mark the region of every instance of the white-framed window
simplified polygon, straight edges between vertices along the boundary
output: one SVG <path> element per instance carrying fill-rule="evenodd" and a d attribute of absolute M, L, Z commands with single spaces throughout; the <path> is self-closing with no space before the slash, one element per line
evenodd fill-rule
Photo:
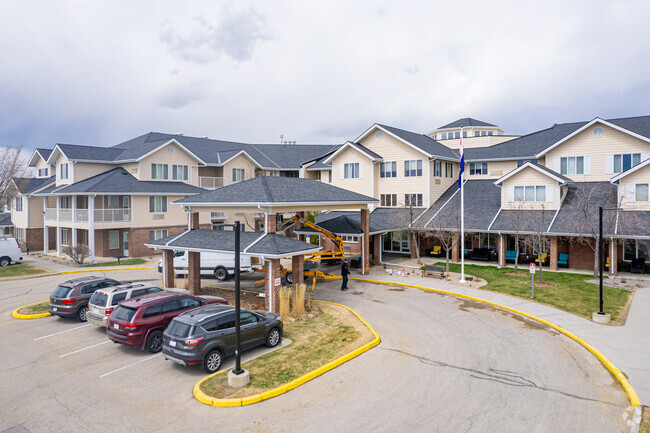
<path fill-rule="evenodd" d="M 70 197 L 68 196 L 60 196 L 59 199 L 59 207 L 62 209 L 69 209 L 71 208 L 70 203 Z"/>
<path fill-rule="evenodd" d="M 383 251 L 389 252 L 404 253 L 410 253 L 410 237 L 408 231 L 396 231 L 394 232 L 388 232 L 382 236 L 383 240 Z"/>
<path fill-rule="evenodd" d="M 38 177 L 47 177 L 48 175 L 48 168 L 42 168 L 38 169 Z"/>
<path fill-rule="evenodd" d="M 345 163 L 343 169 L 344 179 L 359 178 L 360 176 L 360 163 Z"/>
<path fill-rule="evenodd" d="M 330 183 L 331 185 L 332 181 L 332 171 L 330 171 L 332 170 L 328 171 L 328 183 Z"/>
<path fill-rule="evenodd" d="M 160 164 L 152 163 L 151 166 L 151 178 L 154 180 L 167 180 L 169 177 L 168 169 L 168 165 L 166 164 Z"/>
<path fill-rule="evenodd" d="M 437 140 L 437 134 L 434 134 L 430 137 L 434 140 Z"/>
<path fill-rule="evenodd" d="M 59 172 L 58 170 L 59 179 L 64 180 L 69 179 L 69 164 L 67 163 L 61 163 L 59 166 Z"/>
<path fill-rule="evenodd" d="M 441 139 L 444 140 L 448 139 L 447 138 L 447 133 L 442 133 L 441 135 Z"/>
<path fill-rule="evenodd" d="M 232 171 L 232 182 L 234 183 L 243 181 L 245 178 L 245 169 L 241 168 L 233 168 Z"/>
<path fill-rule="evenodd" d="M 120 231 L 118 230 L 109 230 L 108 233 L 108 248 L 111 249 L 119 249 L 120 245 Z"/>
<path fill-rule="evenodd" d="M 172 165 L 172 179 L 175 180 L 185 181 L 189 179 L 188 173 L 189 175 L 188 166 L 186 165 Z"/>
<path fill-rule="evenodd" d="M 445 177 L 448 178 L 453 178 L 453 163 L 449 162 L 446 162 L 445 165 Z"/>
<path fill-rule="evenodd" d="M 462 136 L 461 135 L 460 131 L 456 131 L 454 134 L 454 138 L 458 139 Z"/>
<path fill-rule="evenodd" d="M 107 196 L 107 208 L 110 209 L 117 209 L 119 208 L 120 196 Z"/>
<path fill-rule="evenodd" d="M 61 245 L 68 246 L 69 246 L 69 229 L 61 229 Z"/>
<path fill-rule="evenodd" d="M 423 194 L 405 194 L 404 203 L 406 207 L 422 207 L 422 200 Z"/>
<path fill-rule="evenodd" d="M 267 173 L 268 176 L 276 176 L 276 177 L 280 175 L 279 171 L 275 170 L 269 170 Z"/>
<path fill-rule="evenodd" d="M 149 242 L 164 238 L 168 236 L 168 231 L 167 229 L 163 229 L 161 230 L 151 230 L 149 233 Z"/>
<path fill-rule="evenodd" d="M 627 154 L 618 154 L 606 155 L 606 170 L 607 174 L 620 173 L 626 171 L 631 168 L 639 164 L 642 160 L 642 153 L 629 153 Z"/>
<path fill-rule="evenodd" d="M 488 163 L 486 162 L 479 162 L 475 163 L 470 163 L 469 166 L 470 175 L 487 175 L 488 173 Z"/>
<path fill-rule="evenodd" d="M 149 212 L 154 213 L 167 212 L 167 196 L 149 196 Z"/>
<path fill-rule="evenodd" d="M 519 202 L 543 202 L 547 201 L 547 193 L 546 186 L 514 186 L 514 201 Z"/>
<path fill-rule="evenodd" d="M 474 136 L 476 137 L 480 137 L 481 135 L 481 131 L 477 130 L 474 131 Z"/>
<path fill-rule="evenodd" d="M 422 176 L 422 160 L 404 160 L 404 176 L 409 177 Z"/>
<path fill-rule="evenodd" d="M 576 174 L 580 175 L 585 174 L 585 157 L 581 156 L 575 157 L 564 157 L 560 158 L 560 170 L 561 174 L 565 175 L 567 174 L 571 175 Z"/>
<path fill-rule="evenodd" d="M 23 198 L 22 196 L 20 197 L 16 197 L 15 200 L 15 211 L 18 212 L 23 212 Z"/>
<path fill-rule="evenodd" d="M 434 177 L 442 177 L 442 161 L 436 160 L 433 165 L 433 173 Z"/>
<path fill-rule="evenodd" d="M 397 177 L 397 162 L 395 161 L 391 161 L 387 162 L 381 162 L 380 165 L 380 177 L 383 178 Z"/>
<path fill-rule="evenodd" d="M 629 240 L 625 240 L 624 244 L 623 261 L 630 261 L 637 258 L 644 258 L 646 262 L 650 261 L 650 240 L 636 240 L 633 239 Z"/>
<path fill-rule="evenodd" d="M 626 184 L 626 200 L 629 202 L 645 202 L 649 201 L 649 184 L 645 183 L 639 183 L 635 184 Z M 18 212 L 18 201 L 16 201 L 16 209 Z"/>
<path fill-rule="evenodd" d="M 380 194 L 380 206 L 385 207 L 393 207 L 398 205 L 397 202 L 397 194 Z"/>
<path fill-rule="evenodd" d="M 344 243 L 345 242 L 352 242 L 357 243 L 358 241 L 358 236 L 354 236 L 342 235 L 341 237 Z"/>

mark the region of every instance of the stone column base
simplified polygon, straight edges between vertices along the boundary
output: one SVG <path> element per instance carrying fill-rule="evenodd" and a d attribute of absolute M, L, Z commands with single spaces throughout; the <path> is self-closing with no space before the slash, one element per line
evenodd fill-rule
<path fill-rule="evenodd" d="M 606 324 L 610 322 L 611 321 L 610 314 L 604 313 L 603 315 L 597 312 L 592 314 L 592 321 L 596 323 L 602 324 Z"/>

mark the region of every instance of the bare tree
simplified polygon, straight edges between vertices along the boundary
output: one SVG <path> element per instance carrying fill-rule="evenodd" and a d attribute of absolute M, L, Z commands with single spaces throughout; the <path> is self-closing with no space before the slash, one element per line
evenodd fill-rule
<path fill-rule="evenodd" d="M 14 181 L 20 182 L 16 179 L 22 178 L 25 174 L 26 170 L 26 163 L 22 151 L 22 146 L 14 147 L 0 147 L 0 172 L 0 208 L 4 208 L 18 193 L 18 189 L 21 185 L 15 185 Z"/>
<path fill-rule="evenodd" d="M 548 212 L 545 208 L 545 204 L 541 204 L 539 208 L 533 210 L 525 211 L 525 224 L 526 230 L 530 233 L 523 237 L 526 245 L 537 252 L 537 257 L 539 264 L 539 281 L 543 282 L 543 266 L 542 255 L 544 250 L 548 248 L 549 244 L 547 233 L 548 226 L 551 221 L 547 214 Z"/>
<path fill-rule="evenodd" d="M 83 264 L 86 258 L 89 254 L 89 247 L 83 244 L 78 244 L 75 246 L 67 246 L 63 248 L 63 253 L 67 255 L 74 261 L 79 264 Z"/>
<path fill-rule="evenodd" d="M 450 251 L 457 246 L 460 240 L 460 209 L 453 209 L 450 215 L 446 215 L 445 219 L 435 217 L 431 222 L 428 230 L 424 232 L 426 236 L 430 236 L 437 240 L 445 251 L 446 265 L 446 272 L 449 272 Z"/>
<path fill-rule="evenodd" d="M 515 239 L 515 255 L 514 268 L 515 272 L 518 272 L 518 263 L 520 252 L 520 242 L 524 240 L 525 238 L 524 232 L 526 227 L 529 222 L 529 218 L 526 213 L 525 201 L 515 201 L 513 204 L 513 208 L 505 211 L 506 220 L 510 231 Z"/>

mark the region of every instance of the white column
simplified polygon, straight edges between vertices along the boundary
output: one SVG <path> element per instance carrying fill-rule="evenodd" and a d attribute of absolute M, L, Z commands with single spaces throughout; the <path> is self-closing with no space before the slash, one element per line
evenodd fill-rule
<path fill-rule="evenodd" d="M 56 238 L 57 246 L 56 244 L 57 255 L 60 256 L 61 254 L 61 237 L 60 216 L 60 197 L 56 197 L 57 220 L 57 229 Z"/>
<path fill-rule="evenodd" d="M 48 205 L 48 198 L 44 196 L 43 199 L 43 235 L 44 236 L 43 243 L 44 247 L 43 249 L 45 254 L 47 254 L 49 250 L 49 228 L 47 225 L 46 221 Z"/>
<path fill-rule="evenodd" d="M 77 196 L 72 196 L 72 214 L 71 221 L 72 225 L 71 234 L 71 245 L 73 248 L 76 247 L 77 243 L 77 236 L 75 224 L 76 215 L 77 201 Z"/>
<path fill-rule="evenodd" d="M 94 207 L 95 201 L 93 196 L 87 196 L 88 204 L 88 232 L 89 256 L 89 262 L 94 264 L 95 258 L 95 241 L 94 218 Z"/>

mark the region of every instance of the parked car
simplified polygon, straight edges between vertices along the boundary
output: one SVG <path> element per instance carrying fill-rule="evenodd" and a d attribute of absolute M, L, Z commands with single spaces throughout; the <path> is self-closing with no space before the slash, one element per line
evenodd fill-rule
<path fill-rule="evenodd" d="M 108 338 L 116 343 L 147 349 L 152 353 L 158 353 L 162 348 L 163 332 L 174 317 L 190 309 L 209 304 L 228 304 L 224 298 L 213 296 L 194 296 L 182 293 L 167 291 L 162 291 L 145 295 L 120 302 L 118 306 L 108 318 L 107 325 Z"/>
<path fill-rule="evenodd" d="M 224 281 L 234 274 L 234 254 L 224 253 L 216 253 L 200 252 L 201 268 L 201 275 L 213 275 L 217 280 Z M 175 273 L 181 275 L 187 273 L 188 265 L 188 255 L 186 251 L 175 250 L 173 262 Z M 240 268 L 241 272 L 252 272 L 256 269 L 253 265 L 253 259 L 249 256 L 240 256 Z M 162 273 L 162 259 L 158 264 L 158 271 Z"/>
<path fill-rule="evenodd" d="M 4 267 L 9 265 L 13 262 L 17 262 L 23 259 L 21 251 L 19 244 L 16 239 L 12 237 L 0 236 L 0 267 Z"/>
<path fill-rule="evenodd" d="M 119 302 L 129 299 L 139 297 L 151 293 L 162 292 L 161 288 L 147 284 L 131 284 L 129 283 L 98 290 L 92 296 L 88 304 L 88 309 L 87 318 L 88 322 L 103 327 L 107 327 L 107 319 L 117 306 Z"/>
<path fill-rule="evenodd" d="M 163 334 L 163 355 L 166 359 L 185 366 L 192 365 L 202 365 L 205 370 L 211 373 L 218 371 L 224 358 L 233 355 L 235 351 L 235 312 L 233 306 L 217 305 L 211 305 L 190 310 L 174 318 Z M 273 313 L 240 309 L 240 341 L 242 351 L 264 344 L 268 347 L 275 347 L 282 341 L 283 323 L 280 316 Z"/>
<path fill-rule="evenodd" d="M 52 314 L 61 317 L 74 317 L 78 320 L 84 322 L 87 320 L 88 303 L 93 293 L 97 290 L 121 284 L 120 282 L 112 279 L 103 277 L 90 276 L 67 281 L 59 285 L 53 292 L 50 297 L 48 311 Z"/>

